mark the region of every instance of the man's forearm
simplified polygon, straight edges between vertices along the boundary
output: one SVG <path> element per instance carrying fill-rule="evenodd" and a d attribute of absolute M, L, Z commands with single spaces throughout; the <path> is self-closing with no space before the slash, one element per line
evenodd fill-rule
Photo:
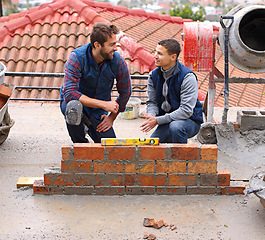
<path fill-rule="evenodd" d="M 94 108 L 102 108 L 103 110 L 104 104 L 105 101 L 100 100 L 91 98 L 85 95 L 81 95 L 81 98 L 80 96 L 79 100 L 84 106 Z"/>
<path fill-rule="evenodd" d="M 119 109 L 119 106 L 117 102 L 115 101 L 105 101 L 92 98 L 89 97 L 83 94 L 79 99 L 79 100 L 84 106 L 94 108 L 100 108 L 105 110 L 106 111 L 114 113 L 117 113 Z"/>

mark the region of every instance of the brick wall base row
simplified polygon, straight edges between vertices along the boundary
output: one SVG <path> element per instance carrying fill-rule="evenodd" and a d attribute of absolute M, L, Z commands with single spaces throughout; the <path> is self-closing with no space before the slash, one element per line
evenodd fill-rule
<path fill-rule="evenodd" d="M 62 145 L 62 151 L 61 168 L 51 168 L 45 169 L 44 176 L 44 181 L 39 180 L 34 182 L 33 189 L 34 194 L 99 195 L 161 195 L 208 194 L 225 195 L 242 194 L 245 187 L 242 182 L 238 182 L 232 186 L 230 183 L 230 172 L 227 170 L 217 171 L 217 167 L 218 149 L 217 145 L 183 144 L 161 144 L 157 146 L 103 146 L 93 143 L 81 144 L 77 143 L 72 146 L 66 145 Z"/>

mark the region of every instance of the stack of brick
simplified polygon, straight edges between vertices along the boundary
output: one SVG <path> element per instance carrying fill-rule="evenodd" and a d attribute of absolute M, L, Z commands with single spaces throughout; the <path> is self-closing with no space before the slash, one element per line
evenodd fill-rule
<path fill-rule="evenodd" d="M 70 195 L 74 194 L 93 195 L 149 195 L 157 195 L 212 194 L 242 194 L 245 188 L 243 185 L 235 186 L 230 186 L 230 172 L 227 170 L 217 171 L 217 163 L 218 147 L 214 145 L 186 144 L 162 144 L 154 146 L 102 146 L 101 144 L 91 143 L 83 144 L 77 143 L 72 146 L 68 145 L 62 145 L 62 153 L 61 168 L 51 168 L 45 169 L 44 180 L 35 181 L 33 187 L 34 194 L 66 194 Z"/>

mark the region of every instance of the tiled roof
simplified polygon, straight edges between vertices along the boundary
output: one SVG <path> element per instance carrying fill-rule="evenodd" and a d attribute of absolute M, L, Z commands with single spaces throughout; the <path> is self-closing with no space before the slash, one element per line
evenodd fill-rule
<path fill-rule="evenodd" d="M 118 26 L 122 32 L 118 36 L 120 46 L 118 50 L 125 59 L 128 64 L 131 74 L 146 74 L 155 67 L 152 55 L 158 41 L 167 38 L 174 38 L 181 42 L 181 34 L 183 31 L 183 23 L 192 21 L 178 17 L 172 17 L 168 15 L 161 15 L 154 13 L 150 13 L 140 9 L 130 9 L 120 6 L 114 6 L 109 3 L 103 2 L 94 2 L 91 0 L 54 0 L 53 2 L 43 4 L 38 7 L 34 7 L 26 11 L 0 18 L 0 61 L 7 66 L 7 72 L 29 72 L 62 73 L 64 70 L 64 65 L 69 55 L 72 50 L 89 42 L 90 32 L 94 22 L 110 22 Z M 264 84 L 230 84 L 230 106 L 244 106 L 265 107 L 265 89 Z M 58 87 L 62 86 L 63 78 L 21 77 L 9 77 L 5 76 L 5 82 L 14 84 L 17 86 L 27 86 Z M 27 90 L 16 90 L 11 97 L 16 98 L 41 98 L 58 99 L 59 94 L 58 90 L 43 90 L 29 89 Z M 199 90 L 206 95 L 208 88 L 209 74 L 204 72 L 198 72 Z M 265 78 L 265 74 L 248 74 L 230 65 L 230 75 L 238 77 L 242 76 L 245 77 Z M 223 106 L 223 83 L 216 83 L 216 106 Z M 218 45 L 216 51 L 216 66 L 223 73 L 224 58 Z M 140 84 L 145 84 L 146 80 L 134 80 Z M 136 95 L 141 95 L 145 93 L 140 93 Z"/>

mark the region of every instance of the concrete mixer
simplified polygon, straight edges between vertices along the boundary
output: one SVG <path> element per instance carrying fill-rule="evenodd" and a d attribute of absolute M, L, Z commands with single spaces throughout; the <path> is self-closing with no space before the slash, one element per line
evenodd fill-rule
<path fill-rule="evenodd" d="M 253 73 L 260 73 L 265 72 L 265 3 L 249 4 L 246 3 L 238 6 L 232 9 L 232 10 L 226 14 L 234 16 L 234 22 L 230 29 L 229 38 L 229 60 L 231 64 L 240 69 L 246 72 Z M 224 29 L 219 29 L 219 37 L 220 47 L 224 53 Z"/>

